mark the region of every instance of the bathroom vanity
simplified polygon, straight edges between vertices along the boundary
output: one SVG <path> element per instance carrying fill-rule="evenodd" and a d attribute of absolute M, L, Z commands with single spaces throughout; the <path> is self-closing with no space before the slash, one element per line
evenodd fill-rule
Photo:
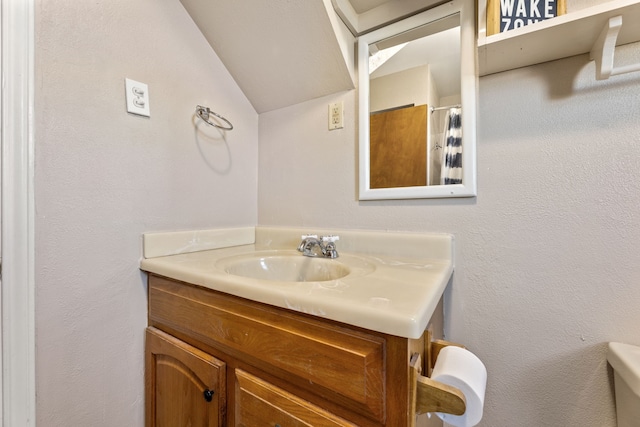
<path fill-rule="evenodd" d="M 169 243 L 180 251 L 147 249 L 147 243 L 156 246 L 155 236 L 145 236 L 145 254 L 161 255 L 145 258 L 140 267 L 148 272 L 149 298 L 149 321 L 146 336 L 146 384 L 147 426 L 177 425 L 230 426 L 411 426 L 415 422 L 410 357 L 419 353 L 425 360 L 431 330 L 438 336 L 442 330 L 441 297 L 452 273 L 451 236 L 365 232 L 341 232 L 340 257 L 335 260 L 312 259 L 290 250 L 299 243 L 301 230 L 257 228 L 250 231 L 214 231 L 214 238 L 186 236 L 188 244 Z M 282 260 L 301 269 L 293 279 L 278 270 L 256 279 L 255 264 L 281 267 Z M 304 282 L 310 265 L 314 275 L 320 271 L 327 276 Z M 183 254 L 186 245 L 195 251 Z M 372 245 L 381 238 L 385 244 Z"/>

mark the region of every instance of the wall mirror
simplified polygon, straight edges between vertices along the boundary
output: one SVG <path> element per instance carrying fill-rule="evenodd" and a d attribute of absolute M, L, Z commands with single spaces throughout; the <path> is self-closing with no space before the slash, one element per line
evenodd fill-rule
<path fill-rule="evenodd" d="M 474 2 L 470 0 L 453 0 L 434 8 L 358 37 L 359 118 L 359 199 L 365 200 L 459 197 L 476 196 L 476 127 L 477 73 Z"/>

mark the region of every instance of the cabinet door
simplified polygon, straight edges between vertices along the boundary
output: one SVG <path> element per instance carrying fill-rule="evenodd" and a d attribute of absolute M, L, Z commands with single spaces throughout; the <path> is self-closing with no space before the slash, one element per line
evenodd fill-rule
<path fill-rule="evenodd" d="M 146 427 L 211 427 L 224 425 L 226 398 L 225 363 L 204 352 L 181 341 L 155 328 L 147 328 L 146 339 Z"/>
<path fill-rule="evenodd" d="M 355 425 L 328 412 L 257 377 L 236 368 L 235 373 L 236 384 L 235 389 L 235 418 L 237 427 L 253 427 L 257 426 L 274 427 L 355 427 Z"/>

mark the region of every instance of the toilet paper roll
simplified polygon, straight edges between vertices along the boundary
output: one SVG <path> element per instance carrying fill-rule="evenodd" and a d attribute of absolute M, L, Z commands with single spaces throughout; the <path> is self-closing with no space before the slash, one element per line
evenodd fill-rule
<path fill-rule="evenodd" d="M 487 377 L 486 368 L 480 359 L 468 350 L 454 346 L 446 346 L 440 351 L 432 372 L 431 379 L 457 388 L 462 391 L 466 399 L 466 410 L 464 414 L 459 416 L 442 413 L 436 413 L 445 422 L 456 427 L 472 427 L 479 423 L 482 417 Z"/>

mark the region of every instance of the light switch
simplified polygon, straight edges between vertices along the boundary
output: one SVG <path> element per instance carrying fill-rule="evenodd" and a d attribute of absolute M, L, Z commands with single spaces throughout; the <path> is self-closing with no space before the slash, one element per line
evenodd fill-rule
<path fill-rule="evenodd" d="M 150 117 L 150 115 L 148 85 L 143 83 L 126 78 L 125 83 L 127 110 L 130 113 L 143 116 Z"/>

